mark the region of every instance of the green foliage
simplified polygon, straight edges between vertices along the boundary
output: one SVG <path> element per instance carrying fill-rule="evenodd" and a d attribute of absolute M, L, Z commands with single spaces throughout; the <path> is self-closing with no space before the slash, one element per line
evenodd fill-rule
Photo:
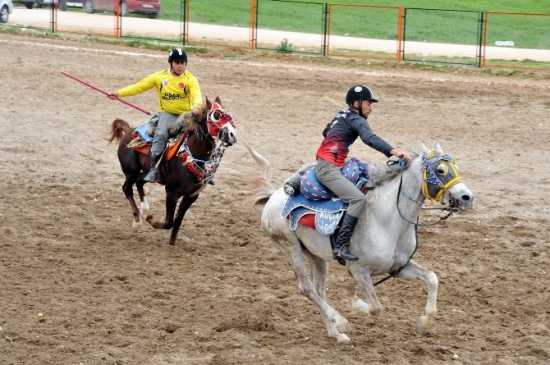
<path fill-rule="evenodd" d="M 277 46 L 276 51 L 278 53 L 290 54 L 294 52 L 293 45 L 288 42 L 288 39 L 284 38 L 282 42 Z"/>

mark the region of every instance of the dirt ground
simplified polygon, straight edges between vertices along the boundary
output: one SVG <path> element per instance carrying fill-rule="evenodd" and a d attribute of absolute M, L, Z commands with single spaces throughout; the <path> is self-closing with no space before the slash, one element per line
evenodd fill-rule
<path fill-rule="evenodd" d="M 289 56 L 280 59 L 216 52 L 191 54 L 189 68 L 199 78 L 204 96 L 219 96 L 233 113 L 239 134 L 272 163 L 275 183 L 279 184 L 304 163 L 313 160 L 322 129 L 338 109 L 348 88 L 357 82 L 370 85 L 380 99 L 370 119 L 373 130 L 398 148 L 409 148 L 421 141 L 431 144 L 435 139 L 457 161 L 464 181 L 477 196 L 474 210 L 419 231 L 419 249 L 414 258 L 437 273 L 440 281 L 437 317 L 431 332 L 422 337 L 413 325 L 425 306 L 426 288 L 422 281 L 389 280 L 376 288 L 385 312 L 375 318 L 353 311 L 341 293 L 340 284 L 351 280 L 342 266 L 332 264 L 328 284 L 329 302 L 351 322 L 350 344 L 338 344 L 328 336 L 315 305 L 297 293 L 289 263 L 261 230 L 258 211 L 242 203 L 245 191 L 229 177 L 237 166 L 252 163 L 241 143 L 229 148 L 216 176 L 217 186 L 208 186 L 186 216 L 176 246 L 168 246 L 169 232 L 146 227 L 132 229 L 130 208 L 121 191 L 123 177 L 116 155 L 116 146 L 103 140 L 111 122 L 118 116 L 137 126 L 148 117 L 60 74 L 62 70 L 109 91 L 120 88 L 166 66 L 166 53 L 70 40 L 1 35 L 0 111 L 2 171 L 0 188 L 0 363 L 4 365 L 83 364 L 305 364 L 550 364 L 549 214 L 550 198 L 547 192 L 550 176 L 547 159 L 550 142 L 550 78 L 495 77 L 476 72 L 435 72 L 376 66 L 360 61 L 324 62 Z M 156 219 L 164 216 L 164 189 L 148 184 L 149 201 Z M 351 154 L 365 161 L 380 162 L 385 157 L 357 141 Z M 156 98 L 153 91 L 128 100 L 154 112 Z"/>

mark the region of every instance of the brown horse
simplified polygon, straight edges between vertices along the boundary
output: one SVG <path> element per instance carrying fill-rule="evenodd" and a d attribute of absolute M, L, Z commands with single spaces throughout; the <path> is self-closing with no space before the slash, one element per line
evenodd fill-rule
<path fill-rule="evenodd" d="M 206 97 L 206 105 L 197 113 L 182 114 L 173 124 L 172 130 L 178 136 L 166 152 L 166 156 L 159 167 L 159 183 L 165 185 L 166 195 L 166 214 L 164 222 L 155 221 L 152 215 L 146 215 L 149 208 L 143 187 L 146 182 L 143 179 L 150 167 L 150 160 L 148 152 L 151 142 L 139 144 L 134 147 L 137 135 L 136 130 L 123 120 L 115 119 L 111 126 L 109 144 L 115 140 L 119 141 L 118 156 L 122 170 L 126 178 L 122 188 L 123 192 L 130 203 L 134 218 L 133 223 L 134 228 L 142 224 L 142 217 L 156 229 L 172 229 L 169 244 L 175 245 L 178 232 L 186 212 L 196 200 L 204 187 L 213 177 L 221 161 L 225 148 L 234 144 L 237 140 L 231 114 L 224 108 L 220 99 L 217 96 L 213 104 Z M 136 185 L 141 203 L 141 211 L 137 206 L 133 193 L 133 185 Z M 182 197 L 177 213 L 174 218 L 177 202 Z"/>

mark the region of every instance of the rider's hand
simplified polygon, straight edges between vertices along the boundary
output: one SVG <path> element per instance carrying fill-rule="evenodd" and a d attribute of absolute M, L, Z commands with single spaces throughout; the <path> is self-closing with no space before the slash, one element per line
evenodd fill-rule
<path fill-rule="evenodd" d="M 115 100 L 119 98 L 119 96 L 118 91 L 114 91 L 116 92 L 108 92 L 107 95 L 110 99 Z"/>
<path fill-rule="evenodd" d="M 407 163 L 410 163 L 412 160 L 412 158 L 408 152 L 404 152 L 394 149 L 393 148 L 390 152 L 390 154 L 396 157 L 404 159 Z"/>

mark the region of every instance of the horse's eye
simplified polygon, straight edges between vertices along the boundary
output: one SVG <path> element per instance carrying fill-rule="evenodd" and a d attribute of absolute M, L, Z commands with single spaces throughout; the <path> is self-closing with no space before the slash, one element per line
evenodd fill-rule
<path fill-rule="evenodd" d="M 213 111 L 211 115 L 211 120 L 214 122 L 218 122 L 222 117 L 222 113 L 218 111 Z"/>
<path fill-rule="evenodd" d="M 448 167 L 444 164 L 440 164 L 442 163 L 438 164 L 436 168 L 436 172 L 439 174 L 446 175 L 448 172 Z"/>

